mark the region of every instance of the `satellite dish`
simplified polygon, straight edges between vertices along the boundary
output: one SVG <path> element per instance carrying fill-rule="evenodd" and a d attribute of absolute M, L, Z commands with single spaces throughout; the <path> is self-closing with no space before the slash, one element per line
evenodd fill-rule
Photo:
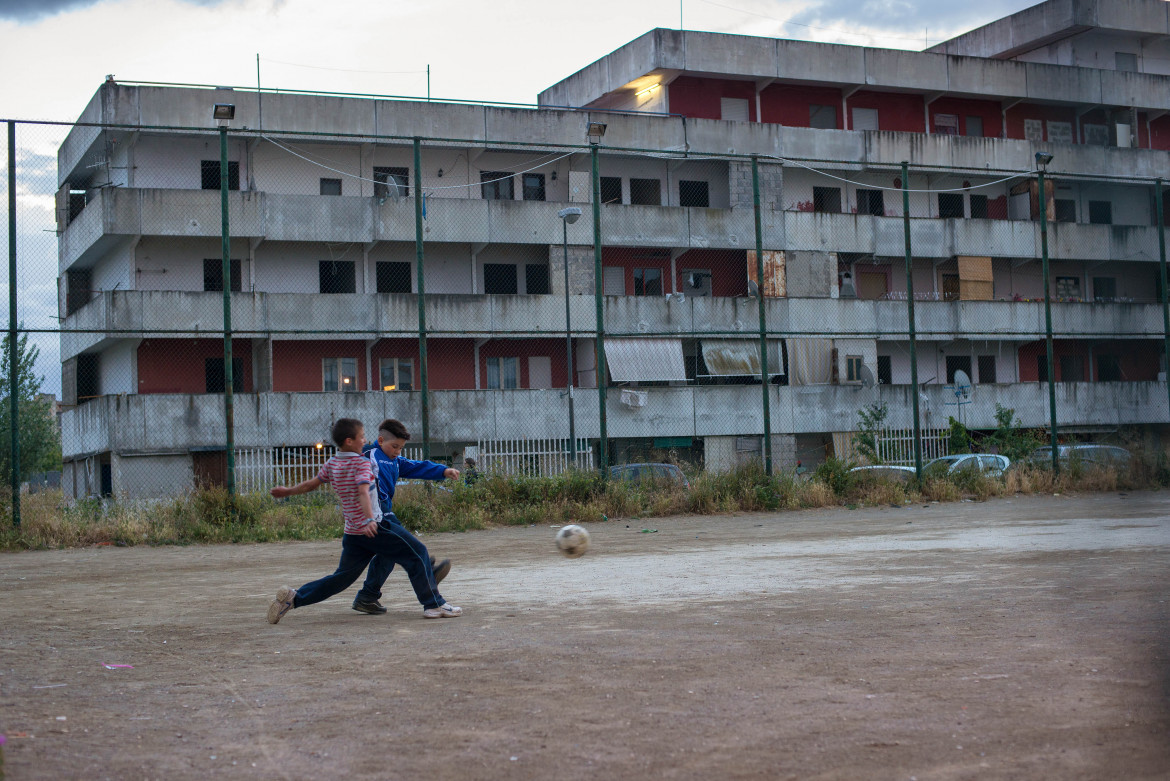
<path fill-rule="evenodd" d="M 961 403 L 970 401 L 973 393 L 973 384 L 968 374 L 962 370 L 956 370 L 954 377 L 954 390 L 957 400 Z"/>
<path fill-rule="evenodd" d="M 859 376 L 862 387 L 869 388 L 875 384 L 875 379 L 871 370 L 863 364 L 860 369 Z"/>

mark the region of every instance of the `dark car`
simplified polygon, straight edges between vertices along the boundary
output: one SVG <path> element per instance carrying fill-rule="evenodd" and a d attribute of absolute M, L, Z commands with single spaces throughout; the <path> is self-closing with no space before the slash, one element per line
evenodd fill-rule
<path fill-rule="evenodd" d="M 665 463 L 637 463 L 614 466 L 609 469 L 611 479 L 632 482 L 648 481 L 653 482 L 665 482 L 685 488 L 689 488 L 689 483 L 682 471 L 677 465 Z"/>

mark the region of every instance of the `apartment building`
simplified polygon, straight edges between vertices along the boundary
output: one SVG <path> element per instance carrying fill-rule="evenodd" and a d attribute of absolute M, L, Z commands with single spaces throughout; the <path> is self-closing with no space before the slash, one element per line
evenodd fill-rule
<path fill-rule="evenodd" d="M 652 30 L 541 93 L 537 109 L 106 82 L 59 150 L 59 257 L 66 495 L 166 496 L 222 477 L 224 422 L 223 288 L 231 290 L 235 446 L 276 452 L 320 443 L 336 417 L 427 419 L 429 455 L 454 460 L 483 442 L 568 437 L 568 422 L 597 459 L 603 404 L 610 461 L 670 448 L 720 469 L 760 453 L 765 418 L 761 398 L 757 292 L 763 291 L 769 358 L 770 443 L 778 464 L 814 463 L 846 439 L 865 403 L 887 402 L 893 425 L 907 425 L 916 394 L 932 426 L 957 413 L 949 385 L 961 369 L 981 387 L 963 413 L 971 427 L 991 427 L 997 403 L 1014 409 L 1026 425 L 1048 425 L 1039 211 L 1047 220 L 1060 424 L 1083 432 L 1167 421 L 1154 178 L 1170 172 L 1170 4 L 1157 0 L 1116 3 L 1051 0 L 921 53 L 666 29 Z M 919 388 L 910 385 L 901 161 L 908 161 Z M 212 104 L 234 104 L 227 140 L 231 264 L 225 280 L 220 245 L 220 142 Z M 595 274 L 590 149 L 580 147 L 589 121 L 607 125 L 598 150 L 602 275 Z M 765 284 L 756 279 L 754 197 L 749 155 L 758 155 Z M 1043 198 L 1032 171 L 1037 151 L 1055 156 Z M 598 316 L 605 332 L 606 373 L 597 377 Z M 572 204 L 586 215 L 570 225 L 557 214 Z M 416 188 L 426 194 L 423 219 L 416 223 Z M 416 229 L 422 227 L 422 301 Z M 427 327 L 424 379 L 420 311 Z"/>

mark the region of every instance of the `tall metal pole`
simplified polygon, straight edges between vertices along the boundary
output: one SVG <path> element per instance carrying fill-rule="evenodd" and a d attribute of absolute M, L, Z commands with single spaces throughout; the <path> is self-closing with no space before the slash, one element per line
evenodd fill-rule
<path fill-rule="evenodd" d="M 1047 198 L 1044 166 L 1040 166 L 1038 173 L 1038 198 L 1040 218 L 1042 264 L 1042 277 L 1044 288 L 1048 391 L 1049 399 L 1051 455 L 1051 461 L 1054 474 L 1059 473 L 1059 463 L 1057 447 L 1057 421 L 1056 408 L 1051 303 L 1047 227 Z"/>
<path fill-rule="evenodd" d="M 758 288 L 757 292 L 759 327 L 760 366 L 762 390 L 765 470 L 768 476 L 773 475 L 773 460 L 770 412 L 770 388 L 767 350 L 764 270 L 761 207 L 758 164 L 758 156 L 753 155 L 751 160 L 752 170 L 753 201 Z"/>
<path fill-rule="evenodd" d="M 567 219 L 562 217 L 563 233 L 563 244 L 565 299 L 566 356 L 567 368 L 567 387 L 569 422 L 569 440 L 570 464 L 576 468 L 577 456 L 575 430 L 574 397 L 574 382 L 572 342 L 570 318 L 569 279 L 567 244 Z"/>
<path fill-rule="evenodd" d="M 1168 277 L 1165 235 L 1165 220 L 1162 179 L 1158 178 L 1155 182 L 1155 201 L 1159 248 L 1160 266 L 1160 275 L 1164 324 L 1164 349 L 1166 362 L 1168 403 L 1170 403 L 1170 293 L 1167 288 Z"/>
<path fill-rule="evenodd" d="M 902 161 L 902 187 L 905 259 L 905 268 L 907 291 L 907 306 L 911 383 L 912 387 L 911 391 L 914 438 L 913 447 L 916 475 L 919 480 L 922 476 L 921 427 L 920 420 L 919 391 L 916 352 L 916 330 L 914 308 L 915 301 L 912 270 L 912 252 L 909 198 L 909 176 L 908 161 Z"/>
<path fill-rule="evenodd" d="M 232 346 L 230 234 L 229 223 L 229 192 L 227 128 L 224 124 L 219 127 L 220 143 L 221 236 L 224 343 L 225 418 L 226 479 L 228 495 L 233 498 L 236 493 L 235 480 L 234 425 L 234 388 Z"/>
<path fill-rule="evenodd" d="M 606 389 L 605 385 L 606 369 L 604 342 L 602 252 L 600 212 L 600 198 L 599 151 L 597 142 L 590 143 L 592 170 L 592 202 L 595 274 L 596 354 L 595 359 L 599 406 L 600 468 L 603 479 L 608 477 L 608 459 Z"/>
<path fill-rule="evenodd" d="M 14 121 L 8 121 L 8 188 L 9 300 L 8 358 L 9 376 L 11 457 L 10 464 L 10 479 L 12 502 L 12 515 L 14 528 L 19 528 L 21 524 L 20 489 L 20 468 L 18 386 L 17 304 L 16 189 L 16 130 Z"/>
<path fill-rule="evenodd" d="M 413 143 L 415 230 L 419 341 L 421 392 L 421 421 L 423 453 L 423 460 L 430 460 L 430 433 L 429 428 L 430 406 L 428 380 L 427 337 L 425 305 L 424 256 L 423 229 L 423 201 L 421 163 L 421 139 L 415 136 Z"/>

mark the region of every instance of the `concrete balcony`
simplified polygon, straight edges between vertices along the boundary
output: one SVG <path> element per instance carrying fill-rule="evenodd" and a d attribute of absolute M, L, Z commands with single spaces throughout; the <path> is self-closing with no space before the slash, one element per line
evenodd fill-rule
<path fill-rule="evenodd" d="M 218 395 L 135 395 L 102 397 L 62 413 L 63 450 L 66 460 L 108 451 L 126 455 L 145 455 L 221 447 L 224 440 L 224 399 Z M 235 444 L 242 448 L 313 444 L 326 438 L 331 423 L 339 417 L 355 417 L 370 423 L 389 417 L 415 421 L 421 420 L 421 393 L 289 393 L 237 394 L 235 398 Z M 620 403 L 621 390 L 613 387 L 606 392 L 608 436 L 616 438 L 634 437 L 760 435 L 764 423 L 759 386 L 647 388 L 646 406 L 632 409 Z M 434 442 L 473 442 L 478 439 L 567 436 L 567 400 L 556 390 L 518 390 L 510 391 L 438 391 L 430 393 L 430 437 Z M 855 430 L 858 409 L 878 401 L 888 404 L 890 426 L 911 426 L 910 386 L 881 386 L 867 390 L 853 385 L 798 388 L 774 386 L 769 390 L 773 433 L 813 433 Z M 1165 382 L 1135 383 L 1073 383 L 1057 385 L 1057 413 L 1060 426 L 1107 426 L 1163 422 L 1168 418 Z M 996 403 L 1014 410 L 1025 426 L 1047 426 L 1047 385 L 1037 383 L 978 386 L 973 403 L 964 407 L 963 419 L 971 428 L 993 428 Z M 928 386 L 922 406 L 923 426 L 939 427 L 956 412 L 945 403 L 953 397 L 940 386 Z M 596 391 L 579 390 L 575 396 L 577 436 L 599 437 Z M 164 424 L 168 433 L 164 445 L 156 434 Z"/>
<path fill-rule="evenodd" d="M 368 294 L 346 295 L 237 293 L 231 295 L 233 333 L 239 338 L 316 339 L 374 339 L 391 335 L 415 336 L 418 328 L 417 296 L 406 294 Z M 106 291 L 62 322 L 61 344 L 62 360 L 103 348 L 119 340 L 144 338 L 154 333 L 163 338 L 215 337 L 223 331 L 223 297 L 216 292 L 142 291 Z M 558 295 L 427 295 L 426 320 L 435 338 L 472 338 L 558 336 L 564 333 L 564 299 Z M 759 321 L 757 301 L 749 298 L 692 298 L 681 301 L 656 297 L 610 296 L 603 297 L 603 322 L 611 335 L 665 334 L 700 339 L 704 334 L 756 334 Z M 768 299 L 765 311 L 767 331 L 776 336 L 901 339 L 908 330 L 905 302 L 843 299 Z M 915 302 L 916 326 L 921 341 L 961 338 L 1024 341 L 1040 338 L 1045 329 L 1042 303 L 988 301 Z M 1068 304 L 1052 305 L 1054 333 L 1061 337 L 1149 338 L 1162 332 L 1161 307 L 1155 304 Z M 591 338 L 596 329 L 596 303 L 592 296 L 570 296 L 572 332 L 580 338 Z"/>

